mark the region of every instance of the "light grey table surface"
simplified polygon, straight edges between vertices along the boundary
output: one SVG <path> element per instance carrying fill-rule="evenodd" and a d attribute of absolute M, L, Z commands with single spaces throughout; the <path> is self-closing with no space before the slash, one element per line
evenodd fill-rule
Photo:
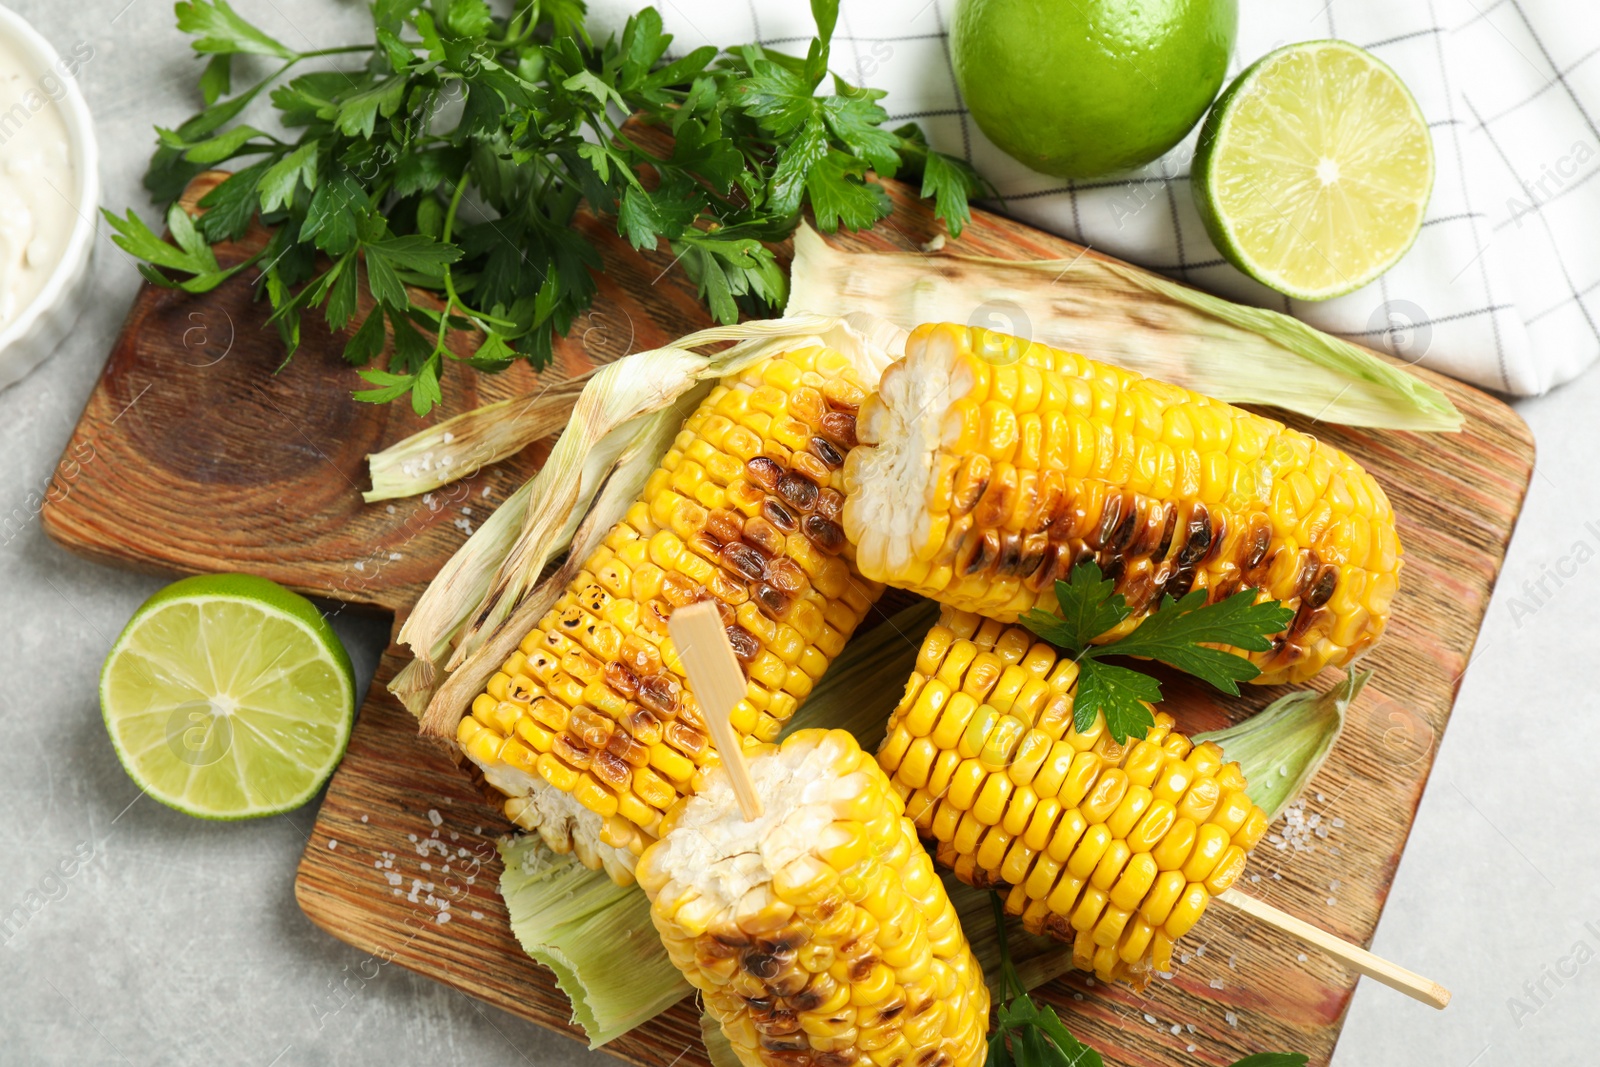
<path fill-rule="evenodd" d="M 94 689 L 100 662 L 123 623 L 159 582 L 73 558 L 42 535 L 35 508 L 140 281 L 128 259 L 105 240 L 103 224 L 94 280 L 80 323 L 52 360 L 0 397 L 0 623 L 0 913 L 38 892 L 51 899 L 0 947 L 0 1064 L 571 1064 L 608 1062 L 578 1045 L 394 967 L 370 981 L 344 981 L 364 956 L 311 926 L 293 901 L 292 877 L 316 809 L 244 824 L 200 823 L 143 798 L 117 765 L 101 723 Z M 1600 996 L 1600 848 L 1594 844 L 1600 713 L 1596 692 L 1600 532 L 1600 376 L 1591 373 L 1550 397 L 1517 405 L 1539 439 L 1540 467 L 1375 942 L 1376 951 L 1441 981 L 1456 993 L 1449 1011 L 1435 1012 L 1365 980 L 1355 998 L 1335 1061 L 1337 1065 L 1575 1065 L 1595 1062 L 1592 1022 Z M 10 0 L 62 51 L 83 40 L 95 48 L 79 77 L 98 122 L 107 207 L 148 206 L 138 180 L 157 124 L 174 125 L 193 110 L 195 66 L 163 0 Z M 356 39 L 364 16 L 353 2 L 239 0 L 238 7 L 295 46 Z M 385 634 L 383 619 L 336 619 L 366 685 Z M 76 849 L 95 858 L 70 880 L 52 880 L 50 872 Z M 1349 832 L 1358 832 L 1360 812 L 1345 812 Z"/>

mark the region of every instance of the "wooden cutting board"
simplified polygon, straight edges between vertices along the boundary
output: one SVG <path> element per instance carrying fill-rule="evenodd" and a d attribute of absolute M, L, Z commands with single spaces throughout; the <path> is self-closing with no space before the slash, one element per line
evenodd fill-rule
<path fill-rule="evenodd" d="M 42 520 L 51 536 L 74 552 L 159 574 L 245 569 L 312 595 L 401 614 L 472 528 L 542 462 L 547 443 L 424 499 L 363 506 L 364 457 L 423 425 L 403 406 L 372 407 L 347 399 L 359 382 L 337 354 L 341 343 L 308 319 L 303 350 L 280 372 L 281 348 L 246 280 L 238 279 L 201 298 L 149 287 L 140 293 L 55 475 Z M 1362 461 L 1385 486 L 1397 512 L 1407 560 L 1388 635 L 1367 662 L 1377 674 L 1351 715 L 1346 736 L 1306 796 L 1299 847 L 1262 844 L 1241 887 L 1358 943 L 1370 943 L 1531 475 L 1534 450 L 1527 426 L 1501 402 L 1462 384 L 1419 370 L 1449 395 L 1467 418 L 1460 434 L 1365 432 L 1319 424 L 1313 430 Z M 492 841 L 510 828 L 449 756 L 417 739 L 412 719 L 383 689 L 404 659 L 390 647 L 360 713 L 347 755 L 331 782 L 296 879 L 297 900 L 315 923 L 372 955 L 371 968 L 396 962 L 549 1028 L 575 1034 L 564 997 L 514 942 L 496 889 L 500 867 Z M 1178 975 L 1140 995 L 1073 974 L 1044 992 L 1074 1031 L 1119 1065 L 1224 1064 L 1250 1052 L 1294 1049 L 1323 1065 L 1332 1054 L 1357 976 L 1220 907 L 1186 939 Z M 636 255 L 601 224 L 581 222 L 604 254 L 600 299 L 560 347 L 548 381 L 662 343 L 707 323 L 691 284 L 666 254 Z M 640 1065 L 704 1065 L 695 1007 L 689 1001 L 606 1047 Z M 1073 258 L 1080 247 L 981 210 L 952 250 L 1006 258 Z M 923 204 L 892 182 L 896 213 L 875 231 L 836 238 L 848 250 L 916 250 L 940 231 Z M 1190 733 L 1243 718 L 1282 692 L 1256 687 L 1228 707 L 1197 687 L 1173 683 L 1168 706 Z M 531 391 L 538 381 L 523 367 L 490 377 L 451 367 L 440 414 Z"/>

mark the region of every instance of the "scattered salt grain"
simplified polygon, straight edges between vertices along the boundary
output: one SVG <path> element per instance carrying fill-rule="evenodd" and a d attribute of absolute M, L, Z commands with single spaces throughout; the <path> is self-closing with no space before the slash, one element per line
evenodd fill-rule
<path fill-rule="evenodd" d="M 1191 1043 L 1186 1046 L 1186 1052 L 1191 1053 L 1195 1052 L 1197 1048 L 1196 1045 Z"/>
<path fill-rule="evenodd" d="M 462 507 L 460 510 L 462 515 L 466 516 L 471 517 L 473 513 L 470 507 Z"/>
<path fill-rule="evenodd" d="M 427 816 L 430 822 L 433 826 L 437 827 L 442 825 L 442 817 L 436 809 L 429 809 Z"/>
<path fill-rule="evenodd" d="M 1178 1024 L 1173 1024 L 1170 1028 L 1170 1033 L 1176 1036 L 1182 1032 L 1182 1027 Z"/>
<path fill-rule="evenodd" d="M 1328 906 L 1334 906 L 1338 903 L 1335 897 L 1329 897 L 1325 899 Z"/>
<path fill-rule="evenodd" d="M 1143 1014 L 1143 1019 L 1148 1023 L 1154 1025 L 1159 1021 L 1152 1015 L 1148 1013 Z"/>
<path fill-rule="evenodd" d="M 402 875 L 391 871 L 386 873 L 385 878 L 388 884 L 392 886 L 397 886 L 401 884 L 403 880 Z"/>
<path fill-rule="evenodd" d="M 453 432 L 446 431 L 442 436 L 442 443 L 449 444 L 453 442 L 455 438 Z"/>
<path fill-rule="evenodd" d="M 486 485 L 482 489 L 480 493 L 480 497 L 486 498 L 490 495 L 491 487 Z"/>
<path fill-rule="evenodd" d="M 390 561 L 398 561 L 402 559 L 402 554 L 398 552 L 391 552 L 388 557 Z"/>
<path fill-rule="evenodd" d="M 1197 1028 L 1193 1023 L 1189 1023 L 1184 1025 L 1188 1033 L 1192 1034 L 1197 1033 Z"/>
<path fill-rule="evenodd" d="M 417 842 L 418 838 L 416 834 L 413 833 L 408 835 L 409 840 L 413 843 Z"/>
<path fill-rule="evenodd" d="M 1073 995 L 1074 1000 L 1078 1001 L 1082 1001 L 1084 999 L 1081 993 L 1074 992 Z"/>
<path fill-rule="evenodd" d="M 1237 1027 L 1238 1022 L 1238 1018 L 1236 1014 L 1230 1011 L 1230 1012 L 1225 1013 L 1225 1021 L 1228 1026 L 1233 1027 Z"/>
<path fill-rule="evenodd" d="M 1307 961 L 1307 957 L 1305 953 L 1300 953 L 1297 957 L 1298 961 L 1303 963 Z"/>
<path fill-rule="evenodd" d="M 364 562 L 360 561 L 355 561 L 354 568 L 359 572 L 364 572 L 365 568 Z"/>
<path fill-rule="evenodd" d="M 436 924 L 441 925 L 447 924 L 451 919 L 450 914 L 446 911 L 440 911 L 435 918 Z"/>
<path fill-rule="evenodd" d="M 1224 982 L 1219 978 L 1213 978 L 1208 982 L 1209 988 L 1216 990 L 1223 990 L 1225 986 Z"/>
<path fill-rule="evenodd" d="M 365 814 L 360 817 L 360 821 L 363 823 L 369 822 L 369 816 Z"/>
<path fill-rule="evenodd" d="M 480 920 L 484 917 L 481 911 L 474 910 L 470 912 L 471 919 Z"/>
<path fill-rule="evenodd" d="M 420 866 L 423 871 L 431 871 L 432 867 L 430 863 L 424 861 Z"/>
<path fill-rule="evenodd" d="M 1337 817 L 1330 819 L 1330 823 L 1333 828 L 1338 829 L 1342 828 L 1346 825 L 1344 819 Z"/>
<path fill-rule="evenodd" d="M 1332 879 L 1329 884 L 1330 891 L 1337 892 L 1341 886 L 1341 881 L 1338 879 Z"/>
<path fill-rule="evenodd" d="M 452 831 L 449 835 L 450 841 L 457 841 L 459 836 L 458 833 Z"/>
<path fill-rule="evenodd" d="M 1315 798 L 1318 803 L 1325 803 L 1325 798 L 1323 794 L 1319 792 L 1315 793 Z"/>
<path fill-rule="evenodd" d="M 396 507 L 392 504 L 386 506 L 386 513 L 390 514 L 394 514 L 396 511 Z"/>
<path fill-rule="evenodd" d="M 327 847 L 331 850 L 336 850 L 338 842 L 333 839 L 329 839 Z"/>

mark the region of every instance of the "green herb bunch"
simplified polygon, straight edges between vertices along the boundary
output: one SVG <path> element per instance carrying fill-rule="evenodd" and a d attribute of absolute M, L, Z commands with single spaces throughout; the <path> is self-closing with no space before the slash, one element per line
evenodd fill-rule
<path fill-rule="evenodd" d="M 888 130 L 880 92 L 832 78 L 832 93 L 823 93 L 838 0 L 811 0 L 818 32 L 803 59 L 748 45 L 722 50 L 707 45 L 667 61 L 671 39 L 653 7 L 630 18 L 620 36 L 596 45 L 585 26 L 582 0 L 515 0 L 509 15 L 496 14 L 484 0 L 370 0 L 373 42 L 297 52 L 240 17 L 225 0 L 186 0 L 176 5 L 177 23 L 207 60 L 199 85 L 206 107 L 174 130 L 163 129 L 144 183 L 166 210 L 169 244 L 131 209 L 122 219 L 107 212 L 116 240 L 152 282 L 198 294 L 251 267 L 291 357 L 300 343 L 302 315 L 318 308 L 336 333 L 355 322 L 363 283 L 376 303 L 348 339 L 343 354 L 353 365 L 371 364 L 393 337 L 387 367 L 366 366 L 358 399 L 383 403 L 407 395 L 420 415 L 438 402 L 450 331 L 474 331 L 482 339 L 466 363 L 493 372 L 524 358 L 538 369 L 594 297 L 597 251 L 573 225 L 580 203 L 609 218 L 636 249 L 654 249 L 664 240 L 719 323 L 782 306 L 787 283 L 769 245 L 792 234 L 806 205 L 822 230 L 867 228 L 891 212 L 889 197 L 872 177 L 911 173 L 954 235 L 969 218 L 967 202 L 981 182 L 965 162 L 932 151 L 915 124 Z M 263 250 L 224 269 L 210 246 L 241 237 L 257 216 L 273 233 Z M 233 172 L 199 201 L 205 212 L 192 220 L 175 201 L 193 176 L 216 167 Z M 265 92 L 292 141 L 241 121 L 240 115 Z M 671 130 L 671 150 L 648 151 L 622 125 L 628 117 Z M 232 67 L 237 56 L 263 57 L 274 66 L 264 78 L 234 92 Z M 365 57 L 359 66 L 296 73 L 308 59 Z M 418 305 L 407 287 L 432 291 L 438 300 Z"/>

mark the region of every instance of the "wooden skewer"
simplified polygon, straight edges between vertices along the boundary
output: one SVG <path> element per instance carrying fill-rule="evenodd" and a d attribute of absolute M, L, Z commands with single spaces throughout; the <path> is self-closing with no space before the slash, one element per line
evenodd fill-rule
<path fill-rule="evenodd" d="M 1260 900 L 1231 888 L 1220 895 L 1217 899 L 1319 950 L 1349 967 L 1415 999 L 1439 1009 L 1447 1007 L 1452 993 L 1438 984 Z"/>
<path fill-rule="evenodd" d="M 732 785 L 744 819 L 748 822 L 762 816 L 763 806 L 743 757 L 741 740 L 731 724 L 730 715 L 745 694 L 746 682 L 713 601 L 702 601 L 675 609 L 668 620 L 668 630 L 691 685 L 701 713 Z"/>
<path fill-rule="evenodd" d="M 708 600 L 674 610 L 669 620 L 669 630 L 746 821 L 760 817 L 763 809 L 742 754 L 742 745 L 728 717 L 745 692 L 745 681 L 714 604 Z M 1435 1008 L 1444 1008 L 1452 998 L 1450 992 L 1436 983 L 1231 887 L 1216 899 L 1319 950 L 1351 968 Z"/>

